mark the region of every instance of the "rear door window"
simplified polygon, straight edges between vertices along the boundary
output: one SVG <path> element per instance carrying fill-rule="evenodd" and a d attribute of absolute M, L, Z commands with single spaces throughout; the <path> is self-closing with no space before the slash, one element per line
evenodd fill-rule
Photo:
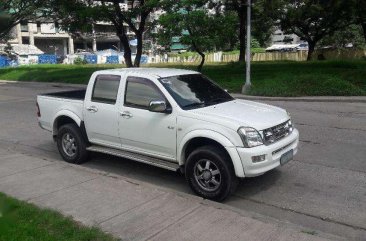
<path fill-rule="evenodd" d="M 90 99 L 94 102 L 97 102 L 109 104 L 115 104 L 117 99 L 118 91 L 121 77 L 117 75 L 98 75 L 96 78 L 93 89 L 92 98 Z"/>

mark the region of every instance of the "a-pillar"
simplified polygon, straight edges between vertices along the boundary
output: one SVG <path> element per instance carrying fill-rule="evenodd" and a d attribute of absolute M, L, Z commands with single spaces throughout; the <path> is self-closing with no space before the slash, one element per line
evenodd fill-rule
<path fill-rule="evenodd" d="M 69 37 L 69 54 L 74 54 L 74 42 L 72 37 Z"/>

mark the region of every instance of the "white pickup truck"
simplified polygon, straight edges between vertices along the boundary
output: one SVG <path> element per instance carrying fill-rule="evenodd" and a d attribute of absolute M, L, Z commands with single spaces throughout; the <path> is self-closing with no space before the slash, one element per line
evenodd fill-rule
<path fill-rule="evenodd" d="M 38 118 L 40 127 L 52 132 L 62 158 L 68 162 L 78 164 L 86 161 L 90 152 L 99 152 L 126 158 L 167 169 L 184 173 L 189 184 L 195 193 L 205 198 L 220 201 L 224 199 L 234 192 L 240 178 L 258 176 L 290 161 L 297 152 L 299 133 L 294 127 L 288 112 L 280 108 L 250 101 L 235 99 L 206 77 L 197 72 L 188 70 L 153 68 L 129 68 L 98 71 L 92 74 L 87 89 L 47 94 L 37 96 Z"/>

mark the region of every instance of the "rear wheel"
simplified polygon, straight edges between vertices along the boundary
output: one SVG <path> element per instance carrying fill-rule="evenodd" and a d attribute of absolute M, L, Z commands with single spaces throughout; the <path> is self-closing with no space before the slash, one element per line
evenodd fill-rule
<path fill-rule="evenodd" d="M 214 146 L 203 146 L 193 151 L 187 159 L 186 168 L 185 172 L 187 181 L 194 192 L 201 197 L 217 201 L 222 201 L 234 192 L 238 183 L 238 179 L 235 174 L 233 166 L 229 157 L 224 151 Z"/>
<path fill-rule="evenodd" d="M 86 161 L 88 157 L 88 153 L 86 149 L 86 143 L 82 136 L 82 135 L 78 126 L 74 124 L 67 124 L 60 127 L 58 132 L 57 139 L 57 143 L 58 149 L 61 155 L 65 161 L 71 163 L 76 164 L 80 164 Z"/>

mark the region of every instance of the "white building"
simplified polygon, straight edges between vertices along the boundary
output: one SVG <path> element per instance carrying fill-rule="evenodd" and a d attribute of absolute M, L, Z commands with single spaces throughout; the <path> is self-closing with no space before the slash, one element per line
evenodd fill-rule
<path fill-rule="evenodd" d="M 57 24 L 50 22 L 20 22 L 14 29 L 12 35 L 14 39 L 8 42 L 12 44 L 22 44 L 35 46 L 45 53 L 55 54 L 60 55 L 65 55 L 69 53 L 73 53 L 74 49 L 74 41 L 72 37 L 67 33 L 58 28 Z"/>
<path fill-rule="evenodd" d="M 276 28 L 274 32 L 272 33 L 271 38 L 271 45 L 278 44 L 300 44 L 305 42 L 300 38 L 300 37 L 295 34 L 284 34 L 284 33 L 281 29 L 277 28 Z"/>
<path fill-rule="evenodd" d="M 40 21 L 32 22 L 23 21 L 14 28 L 12 35 L 14 39 L 9 42 L 12 44 L 27 44 L 35 46 L 45 53 L 50 54 L 54 54 L 62 56 L 76 52 L 81 51 L 95 52 L 99 50 L 112 49 L 119 51 L 123 51 L 120 42 L 120 40 L 116 34 L 114 26 L 109 22 L 98 22 L 94 25 L 94 29 L 92 33 L 85 34 L 81 33 L 77 35 L 72 35 L 59 27 L 59 24 L 51 21 L 41 20 Z M 150 14 L 148 21 L 156 20 L 162 13 L 161 11 L 157 11 Z M 134 34 L 125 23 L 127 34 L 130 40 L 134 40 Z M 126 11 L 130 6 L 126 3 L 121 3 L 121 8 Z M 139 24 L 139 19 L 136 19 L 135 25 Z M 131 46 L 133 53 L 134 51 L 134 46 Z M 154 28 L 151 32 L 156 31 Z"/>

